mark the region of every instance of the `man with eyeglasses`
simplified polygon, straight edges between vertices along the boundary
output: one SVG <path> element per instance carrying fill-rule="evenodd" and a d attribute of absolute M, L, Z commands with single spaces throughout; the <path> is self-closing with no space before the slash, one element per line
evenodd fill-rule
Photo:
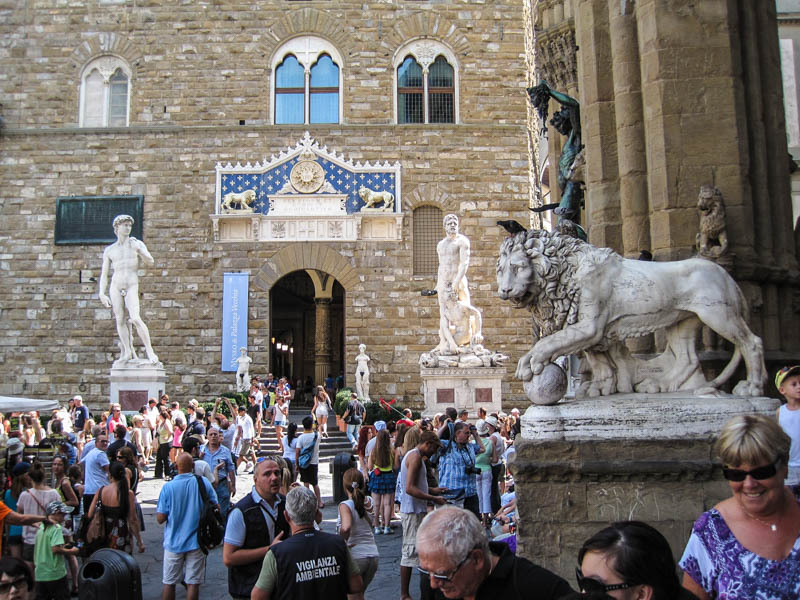
<path fill-rule="evenodd" d="M 223 561 L 228 570 L 228 585 L 229 593 L 234 600 L 249 599 L 254 585 L 260 572 L 264 557 L 271 546 L 291 536 L 291 529 L 284 516 L 285 498 L 279 492 L 282 474 L 279 465 L 270 456 L 259 459 L 254 472 L 254 485 L 250 493 L 237 503 L 229 515 L 224 538 Z"/>
<path fill-rule="evenodd" d="M 98 490 L 108 484 L 109 465 L 110 463 L 107 453 L 108 443 L 108 435 L 103 431 L 96 437 L 95 446 L 86 456 L 82 458 L 84 477 L 84 492 L 83 499 L 84 513 L 87 515 L 93 503 L 94 497 Z"/>
<path fill-rule="evenodd" d="M 475 456 L 485 451 L 475 427 L 463 421 L 457 421 L 453 428 L 453 440 L 442 440 L 443 450 L 439 459 L 439 484 L 450 491 L 445 495 L 454 502 L 463 503 L 463 507 L 480 516 L 475 475 L 480 471 L 475 466 Z M 475 443 L 469 443 L 470 433 L 473 437 Z M 446 425 L 441 432 L 450 429 Z"/>
<path fill-rule="evenodd" d="M 208 464 L 217 474 L 218 483 L 215 488 L 219 502 L 221 513 L 225 518 L 230 510 L 230 500 L 236 493 L 236 470 L 230 449 L 222 444 L 222 433 L 218 427 L 212 425 L 207 432 L 207 444 L 199 448 L 200 459 Z"/>
<path fill-rule="evenodd" d="M 513 554 L 507 545 L 501 542 L 489 542 L 484 528 L 476 516 L 469 511 L 453 506 L 448 506 L 428 514 L 419 527 L 417 538 L 421 576 L 426 577 L 433 589 L 437 590 L 447 598 L 470 600 L 495 600 L 499 598 L 526 598 L 530 600 L 555 600 L 573 592 L 567 582 L 553 573 Z"/>

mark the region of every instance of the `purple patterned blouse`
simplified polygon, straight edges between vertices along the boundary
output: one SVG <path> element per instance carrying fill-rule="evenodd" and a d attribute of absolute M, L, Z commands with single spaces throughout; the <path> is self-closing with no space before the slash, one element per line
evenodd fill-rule
<path fill-rule="evenodd" d="M 692 533 L 680 562 L 680 567 L 714 599 L 725 600 L 797 600 L 800 596 L 800 537 L 795 543 L 789 555 L 783 560 L 770 560 L 757 555 L 743 547 L 732 533 L 720 513 L 715 508 L 700 515 L 695 523 Z M 795 488 L 795 496 L 800 488 Z"/>

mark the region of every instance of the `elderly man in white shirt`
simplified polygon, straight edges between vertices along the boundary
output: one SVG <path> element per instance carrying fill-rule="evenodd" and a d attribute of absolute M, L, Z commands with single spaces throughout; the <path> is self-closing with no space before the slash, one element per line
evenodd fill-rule
<path fill-rule="evenodd" d="M 234 442 L 234 448 L 241 442 L 238 459 L 236 465 L 237 471 L 242 461 L 247 462 L 248 456 L 252 457 L 252 463 L 249 467 L 249 472 L 252 473 L 256 463 L 256 458 L 255 451 L 253 447 L 253 440 L 255 436 L 255 427 L 252 418 L 248 415 L 244 406 L 238 407 L 238 416 L 236 420 L 236 436 Z"/>

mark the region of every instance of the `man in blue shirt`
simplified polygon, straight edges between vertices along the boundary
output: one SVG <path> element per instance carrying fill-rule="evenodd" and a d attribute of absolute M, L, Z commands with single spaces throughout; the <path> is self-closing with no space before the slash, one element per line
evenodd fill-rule
<path fill-rule="evenodd" d="M 475 460 L 476 454 L 484 453 L 484 448 L 480 441 L 475 427 L 464 421 L 455 422 L 453 433 L 453 440 L 441 440 L 443 448 L 439 461 L 439 482 L 440 486 L 449 490 L 445 495 L 456 501 L 463 499 L 463 508 L 471 511 L 480 519 L 479 504 L 477 493 Z M 469 443 L 470 432 L 473 436 L 475 443 Z M 449 429 L 446 425 L 440 432 L 440 438 L 442 432 Z"/>
<path fill-rule="evenodd" d="M 175 600 L 175 585 L 183 580 L 187 587 L 186 600 L 197 600 L 199 596 L 199 587 L 204 581 L 206 555 L 201 551 L 197 537 L 197 532 L 203 509 L 197 478 L 193 475 L 193 461 L 189 454 L 183 452 L 178 455 L 176 462 L 179 474 L 172 480 L 166 483 L 160 492 L 157 506 L 156 519 L 159 524 L 166 524 L 163 539 L 164 555 L 163 559 L 162 600 Z M 205 486 L 207 495 L 216 505 L 217 497 L 210 483 L 201 476 L 198 480 Z"/>
<path fill-rule="evenodd" d="M 83 405 L 83 400 L 81 395 L 75 395 L 73 398 L 74 405 L 71 416 L 73 423 L 73 429 L 77 434 L 83 430 L 85 423 L 89 418 L 89 413 L 87 407 Z"/>
<path fill-rule="evenodd" d="M 218 427 L 212 425 L 207 432 L 208 443 L 199 449 L 199 458 L 209 464 L 212 470 L 217 470 L 218 483 L 215 490 L 219 501 L 222 517 L 226 517 L 230 509 L 231 499 L 236 493 L 236 472 L 231 451 L 222 444 L 222 433 Z"/>
<path fill-rule="evenodd" d="M 84 513 L 87 514 L 93 503 L 94 497 L 98 490 L 109 483 L 108 477 L 109 469 L 109 460 L 106 453 L 108 445 L 108 436 L 105 431 L 101 431 L 95 440 L 95 447 L 91 449 L 81 461 L 84 467 L 84 492 L 83 497 Z"/>

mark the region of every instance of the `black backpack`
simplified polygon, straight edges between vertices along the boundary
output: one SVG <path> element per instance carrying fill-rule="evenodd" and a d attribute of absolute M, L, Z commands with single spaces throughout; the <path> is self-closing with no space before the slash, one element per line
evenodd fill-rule
<path fill-rule="evenodd" d="M 198 542 L 201 550 L 205 555 L 210 550 L 220 545 L 223 541 L 225 528 L 223 519 L 218 506 L 211 501 L 201 477 L 195 474 L 201 498 L 201 517 L 199 521 L 197 532 Z"/>

